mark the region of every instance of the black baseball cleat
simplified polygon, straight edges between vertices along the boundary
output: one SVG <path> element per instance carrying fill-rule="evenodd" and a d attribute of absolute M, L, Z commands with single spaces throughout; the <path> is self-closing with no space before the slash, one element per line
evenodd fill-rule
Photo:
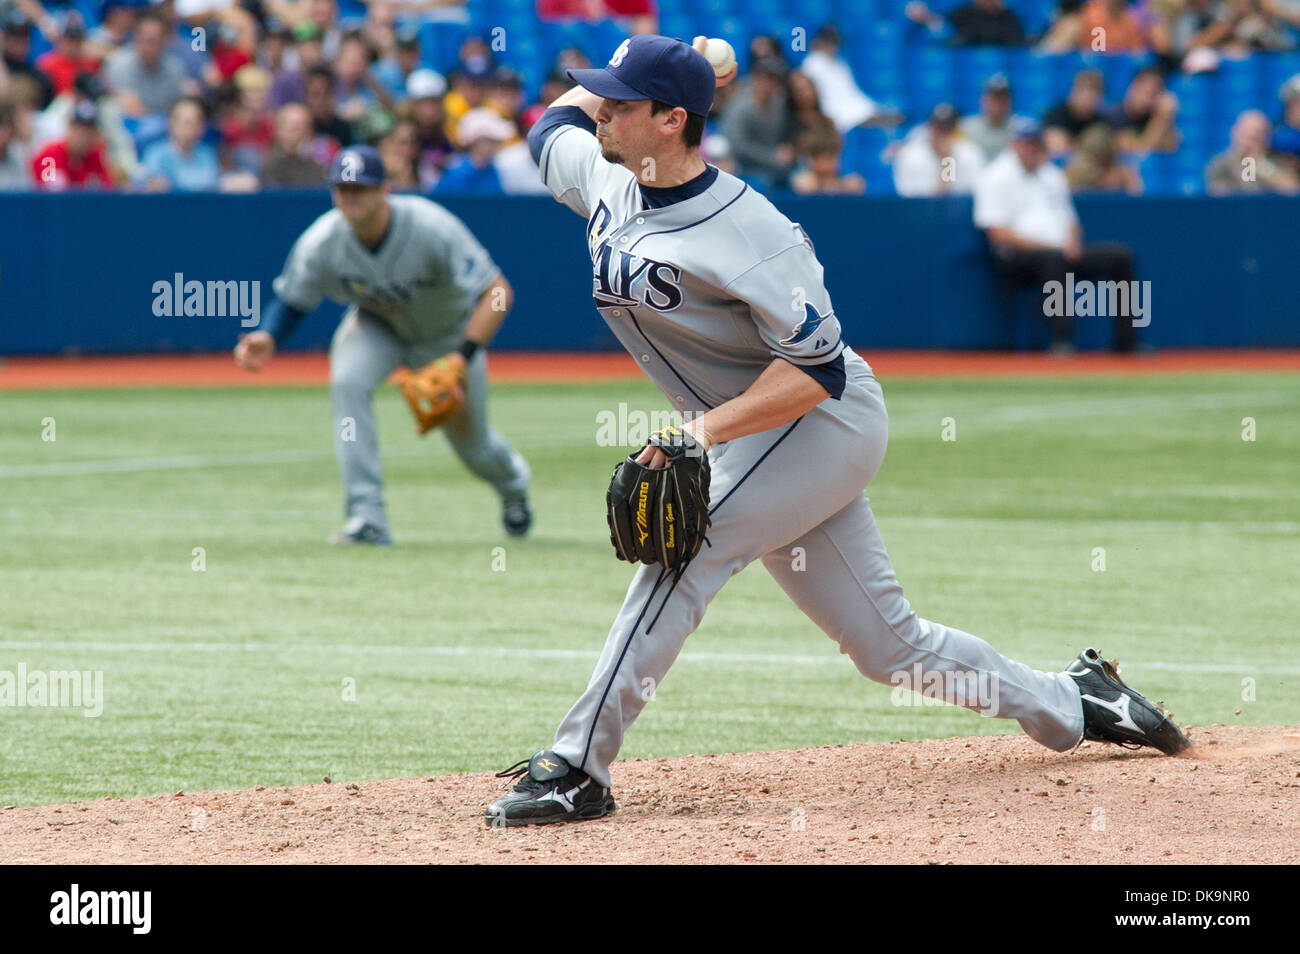
<path fill-rule="evenodd" d="M 1154 703 L 1121 681 L 1117 663 L 1104 659 L 1093 647 L 1084 650 L 1065 672 L 1078 682 L 1084 713 L 1083 739 L 1119 744 L 1127 748 L 1154 747 L 1168 755 L 1177 755 L 1190 747 L 1190 741 L 1172 720 L 1160 702 Z"/>
<path fill-rule="evenodd" d="M 524 760 L 497 774 L 499 778 L 519 778 L 513 789 L 490 804 L 485 813 L 487 825 L 494 827 L 508 827 L 595 819 L 613 813 L 616 807 L 610 789 L 598 785 L 586 773 L 572 767 L 562 758 L 549 750 L 543 750 L 528 760 Z"/>
<path fill-rule="evenodd" d="M 349 520 L 341 530 L 330 536 L 329 543 L 336 545 L 371 545 L 386 546 L 391 545 L 392 541 L 387 531 L 380 527 L 369 523 L 359 517 L 354 517 Z"/>
<path fill-rule="evenodd" d="M 526 535 L 531 527 L 532 519 L 532 513 L 526 495 L 518 494 L 504 499 L 502 521 L 507 534 L 513 537 L 521 537 Z"/>

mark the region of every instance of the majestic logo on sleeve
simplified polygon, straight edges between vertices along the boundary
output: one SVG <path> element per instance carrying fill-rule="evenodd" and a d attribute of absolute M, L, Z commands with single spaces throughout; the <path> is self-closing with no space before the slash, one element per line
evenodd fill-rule
<path fill-rule="evenodd" d="M 789 346 L 801 343 L 811 337 L 824 322 L 834 316 L 833 310 L 824 315 L 820 314 L 813 305 L 804 301 L 805 318 L 790 333 L 786 338 L 781 340 L 782 345 Z"/>

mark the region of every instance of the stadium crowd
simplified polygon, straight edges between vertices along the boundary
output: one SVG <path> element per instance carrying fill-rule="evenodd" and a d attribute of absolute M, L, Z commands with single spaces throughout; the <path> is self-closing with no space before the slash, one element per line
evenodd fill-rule
<path fill-rule="evenodd" d="M 420 25 L 466 14 L 464 0 L 353 0 L 346 16 L 333 0 L 82 0 L 0 0 L 0 190 L 107 188 L 143 191 L 230 191 L 319 186 L 335 151 L 365 141 L 379 148 L 395 187 L 437 194 L 512 194 L 545 192 L 523 137 L 548 103 L 570 86 L 565 71 L 610 51 L 568 45 L 540 75 L 523 75 L 497 57 L 491 37 L 470 33 L 438 71 Z M 811 35 L 806 51 L 777 36 L 757 35 L 739 53 L 746 75 L 719 92 L 703 144 L 705 158 L 762 189 L 849 195 L 869 190 L 863 174 L 844 167 L 845 137 L 862 128 L 883 131 L 894 191 L 906 197 L 970 192 L 1030 117 L 1041 127 L 1042 143 L 1073 191 L 1143 192 L 1138 159 L 1181 149 L 1180 102 L 1166 84 L 1170 75 L 1204 73 L 1259 51 L 1295 50 L 1300 38 L 1300 0 L 1062 0 L 1041 32 L 1028 28 L 1003 0 L 900 4 L 899 21 L 939 49 L 985 45 L 1146 55 L 1146 63 L 1110 101 L 1102 71 L 1078 70 L 1064 99 L 1033 117 L 1017 116 L 1014 84 L 1000 71 L 979 79 L 979 109 L 966 117 L 950 102 L 940 102 L 926 115 L 910 116 L 872 96 L 872 79 L 843 56 L 840 30 L 829 24 Z M 1226 147 L 1203 170 L 1208 192 L 1300 192 L 1300 77 L 1299 73 L 1281 86 L 1278 102 L 1262 101 L 1232 117 L 1221 133 Z M 613 18 L 626 32 L 659 30 L 658 12 L 648 0 L 538 0 L 536 16 Z"/>

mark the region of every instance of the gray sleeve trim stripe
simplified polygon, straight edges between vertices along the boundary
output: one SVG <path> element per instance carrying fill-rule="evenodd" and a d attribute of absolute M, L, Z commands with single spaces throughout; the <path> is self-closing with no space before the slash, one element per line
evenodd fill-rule
<path fill-rule="evenodd" d="M 842 336 L 828 348 L 816 353 L 808 355 L 797 355 L 784 352 L 770 351 L 773 357 L 777 357 L 798 365 L 813 365 L 827 363 L 834 358 L 829 357 L 842 348 Z"/>
<path fill-rule="evenodd" d="M 657 235 L 667 234 L 688 229 L 704 223 L 724 211 L 733 204 L 749 190 L 747 183 L 737 195 L 708 215 L 696 221 L 675 228 L 646 233 L 630 246 L 629 251 L 636 248 L 639 243 L 646 238 Z"/>

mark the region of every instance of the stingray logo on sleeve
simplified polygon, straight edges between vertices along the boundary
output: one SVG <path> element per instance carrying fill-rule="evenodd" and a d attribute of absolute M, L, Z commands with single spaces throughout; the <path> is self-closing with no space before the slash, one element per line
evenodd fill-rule
<path fill-rule="evenodd" d="M 811 337 L 824 322 L 834 317 L 834 312 L 830 311 L 824 315 L 820 314 L 814 306 L 806 301 L 804 303 L 805 317 L 790 333 L 786 338 L 780 341 L 781 345 L 789 346 L 801 343 Z"/>

